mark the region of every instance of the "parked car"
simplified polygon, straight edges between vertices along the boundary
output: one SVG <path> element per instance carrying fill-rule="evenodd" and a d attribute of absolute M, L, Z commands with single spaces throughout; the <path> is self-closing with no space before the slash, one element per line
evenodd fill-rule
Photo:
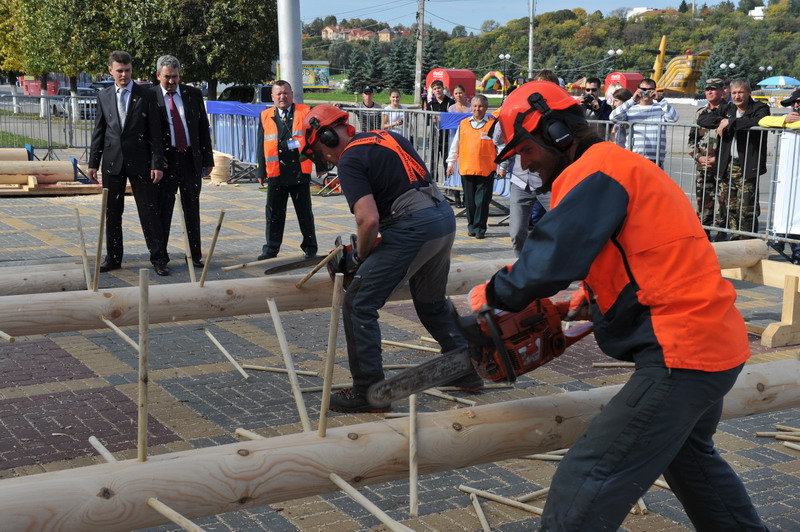
<path fill-rule="evenodd" d="M 272 84 L 260 84 L 256 85 L 233 85 L 225 88 L 218 98 L 219 101 L 236 101 L 251 104 L 272 104 L 273 100 L 271 94 L 272 88 Z"/>
<path fill-rule="evenodd" d="M 94 87 L 77 88 L 77 104 L 78 118 L 89 120 L 95 117 L 97 105 L 96 101 L 97 91 Z M 68 108 L 71 104 L 70 91 L 69 87 L 60 87 L 57 92 L 58 98 L 53 100 L 52 109 L 53 116 L 68 116 Z"/>

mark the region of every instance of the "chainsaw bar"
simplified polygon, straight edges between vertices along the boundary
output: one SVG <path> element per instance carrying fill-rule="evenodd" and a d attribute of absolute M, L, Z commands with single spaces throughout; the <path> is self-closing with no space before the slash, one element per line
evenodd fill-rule
<path fill-rule="evenodd" d="M 284 263 L 279 263 L 266 269 L 264 272 L 265 275 L 271 275 L 286 272 L 305 267 L 314 266 L 326 257 L 322 256 L 315 256 L 310 258 L 291 259 Z"/>
<path fill-rule="evenodd" d="M 406 370 L 395 376 L 372 385 L 368 390 L 367 399 L 372 405 L 382 406 L 420 392 L 433 387 L 439 386 L 472 372 L 474 369 L 467 349 L 458 349 L 439 356 L 412 368 Z"/>

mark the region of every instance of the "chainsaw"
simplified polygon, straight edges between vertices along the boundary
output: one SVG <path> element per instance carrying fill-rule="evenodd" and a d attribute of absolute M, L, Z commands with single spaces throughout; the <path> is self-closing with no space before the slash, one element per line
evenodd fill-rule
<path fill-rule="evenodd" d="M 433 387 L 441 385 L 468 374 L 474 369 L 485 379 L 495 382 L 505 381 L 512 383 L 520 376 L 533 370 L 563 354 L 567 348 L 593 331 L 592 321 L 563 331 L 561 321 L 568 311 L 569 302 L 554 303 L 547 299 L 537 299 L 520 312 L 497 311 L 487 308 L 472 315 L 460 316 L 449 299 L 449 310 L 469 344 L 466 348 L 451 351 L 371 386 L 366 396 L 372 405 L 385 405 Z"/>

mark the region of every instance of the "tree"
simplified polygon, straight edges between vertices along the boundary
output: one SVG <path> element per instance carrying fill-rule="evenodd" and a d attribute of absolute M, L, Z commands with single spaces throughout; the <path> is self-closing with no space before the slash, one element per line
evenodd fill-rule
<path fill-rule="evenodd" d="M 499 28 L 499 24 L 494 20 L 489 19 L 484 21 L 481 25 L 480 28 L 481 33 L 488 33 L 494 31 Z"/>
<path fill-rule="evenodd" d="M 328 15 L 330 16 L 326 16 L 323 20 L 323 27 L 330 26 L 335 26 L 338 24 L 337 21 L 337 17 L 332 15 Z"/>
<path fill-rule="evenodd" d="M 387 82 L 389 88 L 395 88 L 406 94 L 413 93 L 414 85 L 415 56 L 415 51 L 409 38 L 406 37 L 392 40 L 385 64 L 385 75 Z"/>
<path fill-rule="evenodd" d="M 764 6 L 763 0 L 740 0 L 738 6 L 737 10 L 742 13 L 746 14 L 757 6 Z"/>
<path fill-rule="evenodd" d="M 455 26 L 454 26 L 451 32 L 451 37 L 454 38 L 460 38 L 468 36 L 466 30 L 465 26 L 461 25 L 457 25 Z"/>
<path fill-rule="evenodd" d="M 317 17 L 310 23 L 304 26 L 303 31 L 306 35 L 313 36 L 317 36 L 321 35 L 321 31 L 325 26 L 321 18 Z"/>
<path fill-rule="evenodd" d="M 685 13 L 689 11 L 689 8 L 686 2 L 686 0 L 681 0 L 681 2 L 677 10 L 681 13 Z"/>
<path fill-rule="evenodd" d="M 349 91 L 353 93 L 360 93 L 367 80 L 365 64 L 365 54 L 358 48 L 354 47 L 350 55 L 348 62 L 348 78 L 346 88 Z"/>
<path fill-rule="evenodd" d="M 380 43 L 375 39 L 369 43 L 365 59 L 364 74 L 365 79 L 368 84 L 377 86 L 381 90 L 385 85 L 384 72 L 384 61 L 382 56 Z"/>

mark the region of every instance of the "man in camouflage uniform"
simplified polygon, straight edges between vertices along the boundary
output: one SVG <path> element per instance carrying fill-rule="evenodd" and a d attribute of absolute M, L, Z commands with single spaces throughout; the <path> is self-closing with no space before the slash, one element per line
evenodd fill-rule
<path fill-rule="evenodd" d="M 766 173 L 767 145 L 767 134 L 763 131 L 753 131 L 749 129 L 757 126 L 760 119 L 771 114 L 768 105 L 752 100 L 749 82 L 745 79 L 733 79 L 730 84 L 732 101 L 724 103 L 711 112 L 698 117 L 698 125 L 707 129 L 715 128 L 720 140 L 718 151 L 718 167 L 721 176 L 728 174 L 728 179 L 721 179 L 719 183 L 720 204 L 727 204 L 727 208 L 721 213 L 726 227 L 732 231 L 750 233 L 758 233 L 758 217 L 760 213 L 758 194 L 758 177 Z M 748 235 L 734 234 L 733 239 L 750 238 Z M 727 171 L 730 163 L 730 172 Z"/>
<path fill-rule="evenodd" d="M 725 176 L 718 175 L 717 155 L 718 141 L 718 136 L 715 129 L 694 128 L 690 130 L 688 143 L 696 163 L 696 192 L 697 210 L 701 223 L 705 226 L 712 226 L 722 218 L 718 215 L 715 220 L 714 211 L 715 198 L 719 201 L 717 197 L 717 182 Z M 708 103 L 696 112 L 696 121 L 703 115 L 715 110 L 723 101 L 724 92 L 721 78 L 714 78 L 706 80 L 705 95 Z M 720 202 L 720 208 L 724 211 L 724 205 Z"/>

